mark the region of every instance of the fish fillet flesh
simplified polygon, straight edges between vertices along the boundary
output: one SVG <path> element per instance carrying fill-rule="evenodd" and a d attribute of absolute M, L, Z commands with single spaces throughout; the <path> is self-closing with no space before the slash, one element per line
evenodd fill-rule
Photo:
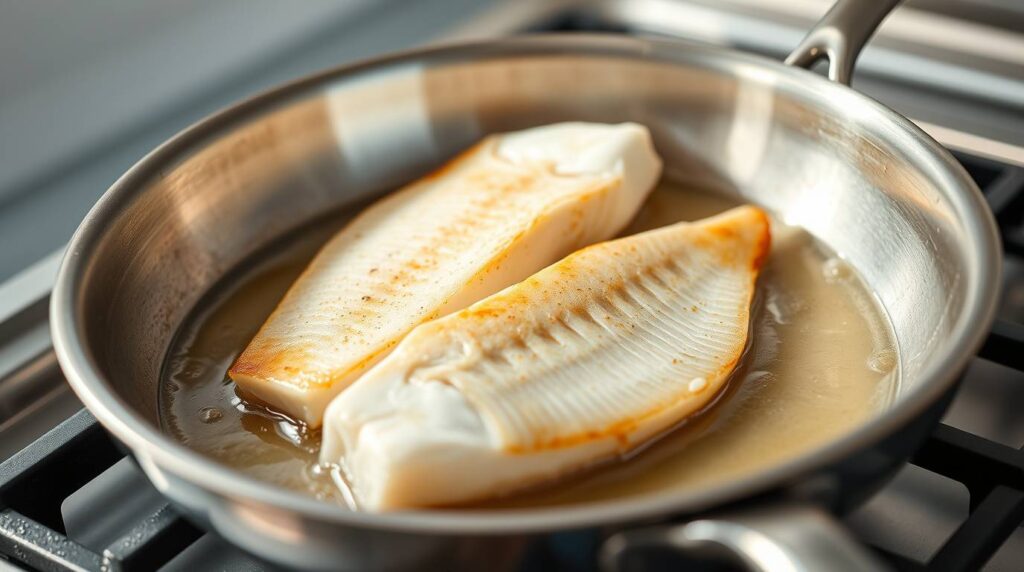
<path fill-rule="evenodd" d="M 759 269 L 769 250 L 770 235 L 768 217 L 756 207 L 741 207 L 696 223 L 681 223 L 582 249 L 523 281 L 454 314 L 418 326 L 384 359 L 329 405 L 324 420 L 321 462 L 339 465 L 361 508 L 375 511 L 442 505 L 477 500 L 536 485 L 616 457 L 672 428 L 712 402 L 735 367 L 746 345 L 751 302 Z"/>
<path fill-rule="evenodd" d="M 372 205 L 337 234 L 317 254 L 228 372 L 244 396 L 253 397 L 311 426 L 319 426 L 327 403 L 390 351 L 416 325 L 460 309 L 525 278 L 578 248 L 613 237 L 633 218 L 660 175 L 661 164 L 646 128 L 636 124 L 563 123 L 487 138 L 440 169 Z"/>

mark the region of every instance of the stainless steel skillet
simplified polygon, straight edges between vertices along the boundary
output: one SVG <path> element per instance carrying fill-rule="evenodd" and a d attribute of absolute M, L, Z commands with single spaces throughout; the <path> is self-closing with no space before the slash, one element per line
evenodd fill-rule
<path fill-rule="evenodd" d="M 435 48 L 391 56 L 322 73 L 241 103 L 193 126 L 148 155 L 112 186 L 83 222 L 70 245 L 52 297 L 52 331 L 59 360 L 76 392 L 101 423 L 126 445 L 158 489 L 196 521 L 262 557 L 296 566 L 357 570 L 431 563 L 453 546 L 484 545 L 489 537 L 527 535 L 574 529 L 688 521 L 672 528 L 632 529 L 606 545 L 611 563 L 633 546 L 654 541 L 687 547 L 712 544 L 732 549 L 751 566 L 832 569 L 872 565 L 829 522 L 827 513 L 848 510 L 882 483 L 922 441 L 947 406 L 960 373 L 992 321 L 999 276 L 999 244 L 992 218 L 972 181 L 945 151 L 906 119 L 844 86 L 798 68 L 735 52 L 693 44 L 603 36 L 542 36 Z M 251 254 L 328 210 L 346 208 L 421 174 L 484 134 L 564 120 L 637 121 L 649 126 L 672 177 L 716 186 L 771 209 L 786 221 L 806 228 L 856 267 L 889 313 L 899 345 L 903 381 L 891 407 L 851 434 L 778 467 L 702 490 L 662 493 L 566 508 L 484 512 L 430 511 L 379 515 L 350 512 L 249 479 L 189 450 L 160 432 L 157 421 L 158 374 L 171 338 L 200 296 Z M 895 2 L 843 0 L 834 8 L 789 59 L 800 66 L 827 55 L 832 79 L 847 82 L 856 52 Z"/>

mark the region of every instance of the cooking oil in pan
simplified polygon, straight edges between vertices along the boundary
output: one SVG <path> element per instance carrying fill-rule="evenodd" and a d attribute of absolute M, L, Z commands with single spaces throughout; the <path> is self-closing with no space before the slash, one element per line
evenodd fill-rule
<path fill-rule="evenodd" d="M 523 507 L 579 503 L 718 483 L 770 468 L 846 434 L 887 405 L 898 383 L 898 362 L 894 337 L 884 314 L 854 271 L 799 229 L 774 224 L 772 253 L 760 276 L 753 313 L 750 346 L 720 400 L 703 414 L 627 459 L 546 487 L 475 506 Z M 165 431 L 189 447 L 253 477 L 345 505 L 349 500 L 317 466 L 319 435 L 284 416 L 238 398 L 226 371 L 321 244 L 344 222 L 338 218 L 278 246 L 205 298 L 176 337 L 163 369 L 160 397 L 161 422 Z M 626 234 L 712 215 L 737 204 L 717 195 L 665 183 L 655 190 Z"/>

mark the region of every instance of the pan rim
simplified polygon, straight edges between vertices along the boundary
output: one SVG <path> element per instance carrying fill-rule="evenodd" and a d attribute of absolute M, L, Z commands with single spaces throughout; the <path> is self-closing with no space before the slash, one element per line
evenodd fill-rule
<path fill-rule="evenodd" d="M 876 443 L 899 430 L 943 397 L 955 384 L 967 362 L 976 354 L 994 318 L 1001 265 L 999 238 L 993 217 L 974 182 L 945 149 L 905 118 L 869 98 L 812 73 L 754 55 L 692 42 L 633 38 L 607 34 L 552 34 L 494 40 L 461 42 L 402 52 L 338 67 L 287 83 L 217 112 L 188 127 L 146 155 L 112 185 L 89 212 L 70 241 L 51 296 L 51 329 L 56 355 L 74 391 L 100 423 L 131 449 L 151 479 L 164 471 L 226 498 L 297 512 L 326 522 L 372 529 L 435 534 L 501 534 L 542 531 L 638 520 L 669 514 L 690 513 L 769 492 Z M 956 341 L 943 357 L 928 365 L 916 387 L 906 397 L 855 430 L 781 464 L 717 486 L 686 491 L 665 491 L 648 495 L 570 506 L 478 511 L 436 510 L 376 514 L 350 511 L 243 475 L 172 440 L 136 413 L 116 393 L 85 346 L 80 293 L 91 259 L 109 224 L 168 164 L 239 122 L 328 84 L 358 75 L 422 62 L 431 64 L 512 55 L 565 55 L 651 58 L 679 65 L 694 65 L 699 58 L 714 65 L 746 65 L 796 83 L 809 95 L 851 98 L 866 111 L 887 121 L 895 136 L 904 140 L 944 181 L 950 201 L 974 240 L 975 269 L 969 282 L 964 307 L 951 336 Z"/>

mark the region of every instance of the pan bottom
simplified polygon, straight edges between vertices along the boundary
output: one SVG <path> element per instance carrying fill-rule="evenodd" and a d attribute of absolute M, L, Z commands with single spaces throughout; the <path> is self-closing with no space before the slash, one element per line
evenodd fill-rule
<path fill-rule="evenodd" d="M 719 483 L 780 464 L 852 431 L 891 401 L 900 379 L 895 338 L 883 310 L 854 271 L 801 230 L 773 223 L 773 251 L 759 281 L 748 351 L 716 405 L 627 459 L 539 489 L 465 508 L 528 507 L 582 503 Z M 282 415 L 241 401 L 225 372 L 318 248 L 348 217 L 333 217 L 257 258 L 203 298 L 177 335 L 162 369 L 160 399 L 161 423 L 164 431 L 193 449 L 251 476 L 331 502 L 346 504 L 345 497 L 316 466 L 320 435 Z M 626 234 L 714 214 L 736 205 L 735 201 L 707 192 L 664 182 L 652 195 Z"/>

